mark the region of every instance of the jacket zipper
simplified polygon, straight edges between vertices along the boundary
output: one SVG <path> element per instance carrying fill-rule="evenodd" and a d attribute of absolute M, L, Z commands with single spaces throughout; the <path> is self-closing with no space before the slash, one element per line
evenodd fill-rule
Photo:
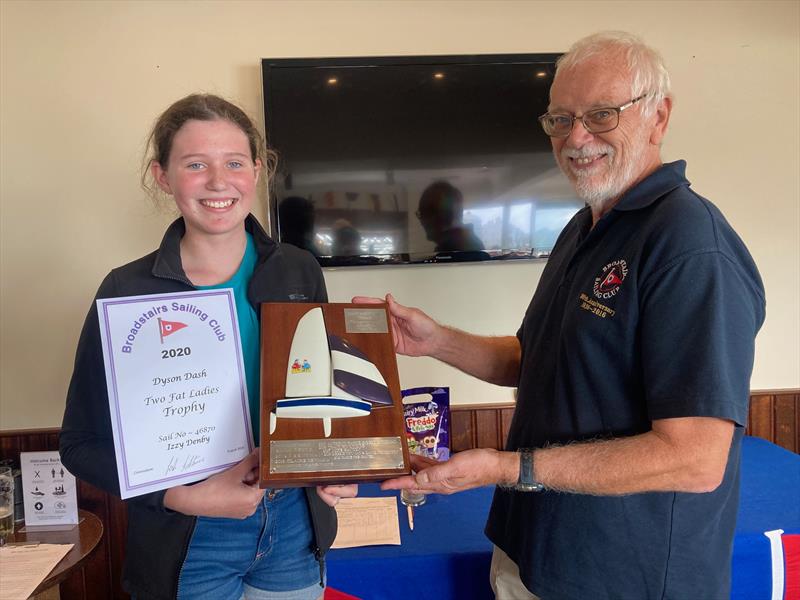
<path fill-rule="evenodd" d="M 198 289 L 187 279 L 158 273 L 152 273 L 154 277 L 175 281 L 179 282 L 189 287 L 194 290 Z"/>
<path fill-rule="evenodd" d="M 312 510 L 312 504 L 308 496 L 312 492 L 309 492 L 307 487 L 304 491 L 306 495 L 306 501 L 308 505 L 310 513 L 310 519 L 314 536 L 314 555 L 319 565 L 320 581 L 320 587 L 324 588 L 325 586 L 324 578 L 325 572 L 325 558 L 319 545 L 320 534 L 319 533 L 317 521 L 314 517 Z"/>
<path fill-rule="evenodd" d="M 320 548 L 317 546 L 315 546 L 314 555 L 319 565 L 320 580 L 319 584 L 323 589 L 325 586 L 324 580 L 325 568 L 325 559 L 321 552 Z"/>

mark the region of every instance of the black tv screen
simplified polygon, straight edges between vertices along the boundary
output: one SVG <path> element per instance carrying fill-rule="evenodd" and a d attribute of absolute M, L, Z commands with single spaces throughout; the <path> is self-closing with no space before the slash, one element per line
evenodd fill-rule
<path fill-rule="evenodd" d="M 311 251 L 323 265 L 331 266 L 535 258 L 547 257 L 564 224 L 583 205 L 555 163 L 549 141 L 536 119 L 545 112 L 557 54 L 426 56 L 262 60 L 264 101 L 267 142 L 278 154 L 277 172 L 271 183 L 272 235 Z"/>

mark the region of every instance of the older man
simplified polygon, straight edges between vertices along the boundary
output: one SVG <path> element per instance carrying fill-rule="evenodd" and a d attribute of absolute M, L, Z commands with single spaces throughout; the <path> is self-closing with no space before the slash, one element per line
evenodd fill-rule
<path fill-rule="evenodd" d="M 672 107 L 668 74 L 658 53 L 626 33 L 594 34 L 576 43 L 559 62 L 548 112 L 540 118 L 559 164 L 587 206 L 576 214 L 558 239 L 516 337 L 478 337 L 437 324 L 419 310 L 400 306 L 389 295 L 399 353 L 433 356 L 479 378 L 502 385 L 518 386 L 518 399 L 505 453 L 481 449 L 456 454 L 448 463 L 417 462 L 418 475 L 384 483 L 385 488 L 410 487 L 443 494 L 488 484 L 498 484 L 485 532 L 495 545 L 491 576 L 498 598 L 728 598 L 730 561 L 738 498 L 740 444 L 746 417 L 756 334 L 764 319 L 764 287 L 747 249 L 716 207 L 690 189 L 683 161 L 663 165 L 659 154 Z"/>

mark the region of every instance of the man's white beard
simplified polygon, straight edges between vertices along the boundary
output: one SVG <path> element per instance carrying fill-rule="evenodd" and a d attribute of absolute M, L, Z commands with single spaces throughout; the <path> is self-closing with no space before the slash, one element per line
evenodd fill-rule
<path fill-rule="evenodd" d="M 647 144 L 647 140 L 643 138 L 635 141 L 634 145 L 630 150 L 630 159 L 623 164 L 617 164 L 617 157 L 614 148 L 604 143 L 595 143 L 587 145 L 580 149 L 573 149 L 563 148 L 557 160 L 562 170 L 572 182 L 578 196 L 594 209 L 600 209 L 605 203 L 622 195 L 631 185 L 635 179 L 640 165 L 640 159 L 644 154 Z M 593 169 L 583 170 L 573 170 L 570 165 L 570 158 L 575 159 L 596 156 L 601 154 L 607 154 L 606 164 Z M 605 169 L 604 173 L 600 174 L 599 181 L 596 169 Z"/>

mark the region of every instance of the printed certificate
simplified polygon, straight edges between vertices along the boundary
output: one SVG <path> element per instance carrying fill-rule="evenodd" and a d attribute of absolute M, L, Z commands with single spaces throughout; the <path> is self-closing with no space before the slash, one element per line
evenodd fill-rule
<path fill-rule="evenodd" d="M 253 447 L 248 400 L 234 298 L 231 288 L 97 300 L 121 498 L 127 498 L 204 479 L 235 464 L 249 454 Z"/>

